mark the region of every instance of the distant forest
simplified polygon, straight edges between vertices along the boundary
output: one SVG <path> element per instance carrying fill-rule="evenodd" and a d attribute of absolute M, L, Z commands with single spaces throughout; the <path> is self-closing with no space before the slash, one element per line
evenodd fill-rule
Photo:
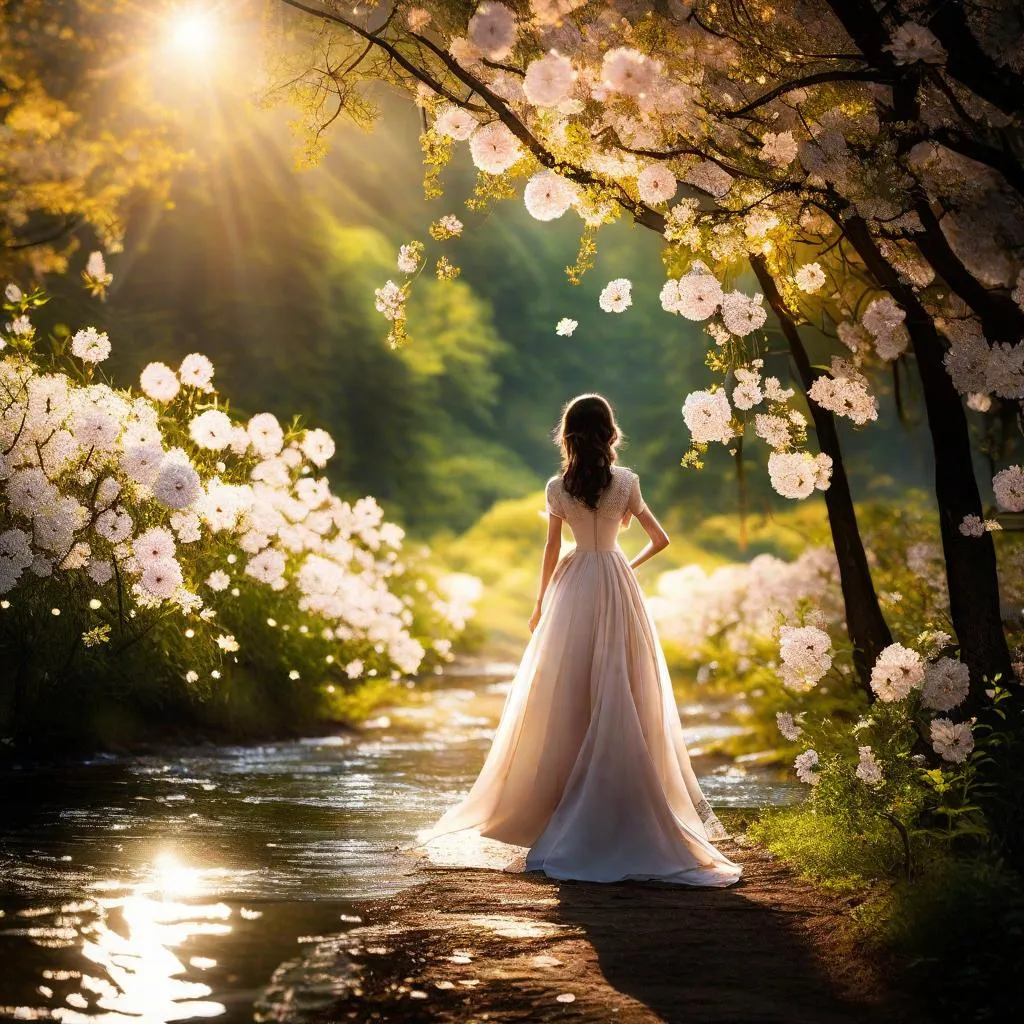
<path fill-rule="evenodd" d="M 679 409 L 686 392 L 711 382 L 700 325 L 666 314 L 657 301 L 664 276 L 656 238 L 624 221 L 601 231 L 596 266 L 574 287 L 563 270 L 576 259 L 581 223 L 572 212 L 554 224 L 535 223 L 517 203 L 499 203 L 485 213 L 466 210 L 462 202 L 473 191 L 473 169 L 459 160 L 447 170 L 445 198 L 423 201 L 418 111 L 395 100 L 372 135 L 352 127 L 339 130 L 322 168 L 295 173 L 286 126 L 276 116 L 261 114 L 264 136 L 254 141 L 251 118 L 199 155 L 207 169 L 184 174 L 175 188 L 173 208 L 142 206 L 134 214 L 124 253 L 110 260 L 117 277 L 106 307 L 78 307 L 81 318 L 103 321 L 114 341 L 113 375 L 127 384 L 146 362 L 200 350 L 215 360 L 218 385 L 242 411 L 269 411 L 328 428 L 339 444 L 328 472 L 342 494 L 373 494 L 418 536 L 464 531 L 496 501 L 530 493 L 558 468 L 550 436 L 564 400 L 581 391 L 600 390 L 615 403 L 628 439 L 621 460 L 641 473 L 651 505 L 683 522 L 738 508 L 735 461 L 716 450 L 701 473 L 680 468 L 678 459 L 689 445 Z M 846 436 L 858 498 L 880 497 L 929 482 L 929 459 L 914 425 L 921 414 L 907 395 L 909 426 L 899 425 L 891 397 L 882 399 L 883 428 Z M 390 277 L 401 280 L 395 261 L 400 243 L 422 239 L 435 256 L 444 252 L 463 272 L 455 283 L 419 279 L 410 311 L 411 346 L 394 352 L 384 343 L 388 324 L 373 308 L 373 291 Z M 596 296 L 610 277 L 633 280 L 634 305 L 622 315 L 601 313 Z M 781 505 L 751 460 L 748 503 L 753 513 Z M 432 243 L 426 226 L 448 212 L 466 223 L 461 239 Z M 564 315 L 580 321 L 573 337 L 556 337 L 555 324 Z M 789 379 L 787 359 L 771 355 L 768 371 Z"/>

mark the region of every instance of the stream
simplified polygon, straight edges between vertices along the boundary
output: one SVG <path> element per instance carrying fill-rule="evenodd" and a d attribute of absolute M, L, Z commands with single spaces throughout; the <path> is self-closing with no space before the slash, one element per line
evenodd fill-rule
<path fill-rule="evenodd" d="M 167 748 L 158 755 L 101 756 L 70 766 L 0 770 L 0 1019 L 157 1023 L 212 1018 L 225 1022 L 303 1019 L 330 1005 L 339 981 L 317 967 L 317 944 L 359 926 L 358 903 L 420 883 L 427 877 L 407 848 L 415 831 L 433 821 L 472 782 L 485 754 L 515 666 L 498 664 L 459 666 L 429 684 L 424 701 L 387 711 L 356 734 L 243 746 Z M 687 742 L 707 797 L 715 807 L 752 808 L 794 800 L 798 788 L 765 769 L 709 758 L 701 752 L 709 742 L 735 731 L 726 703 L 681 706 Z"/>

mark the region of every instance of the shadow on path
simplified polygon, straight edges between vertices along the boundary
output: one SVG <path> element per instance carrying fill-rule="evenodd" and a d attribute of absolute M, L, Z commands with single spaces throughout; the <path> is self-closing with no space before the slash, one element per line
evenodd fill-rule
<path fill-rule="evenodd" d="M 847 1024 L 871 1020 L 884 1005 L 888 1020 L 911 1020 L 887 1001 L 875 971 L 857 959 L 843 933 L 842 905 L 793 878 L 784 868 L 756 853 L 745 856 L 746 876 L 737 887 L 721 890 L 626 884 L 605 887 L 569 882 L 559 883 L 558 919 L 579 928 L 594 949 L 602 975 L 613 989 L 636 1000 L 667 1024 L 757 1022 Z"/>
<path fill-rule="evenodd" d="M 490 871 L 437 870 L 429 883 L 363 906 L 365 925 L 349 933 L 333 953 L 321 950 L 321 964 L 336 960 L 328 974 L 354 978 L 348 992 L 331 1006 L 329 1019 L 343 1021 L 467 1022 L 554 1021 L 692 1024 L 857 1024 L 883 1018 L 894 1024 L 925 1024 L 881 981 L 880 974 L 846 938 L 847 908 L 844 902 L 816 890 L 758 851 L 727 850 L 746 867 L 744 882 L 730 890 L 706 890 L 638 883 L 607 885 L 553 881 L 542 876 Z M 272 1019 L 297 1019 L 279 1011 Z"/>

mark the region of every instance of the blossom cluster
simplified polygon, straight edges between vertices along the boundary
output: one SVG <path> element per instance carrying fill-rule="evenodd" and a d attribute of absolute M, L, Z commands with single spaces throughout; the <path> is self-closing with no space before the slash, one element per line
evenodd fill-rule
<path fill-rule="evenodd" d="M 36 581 L 53 578 L 70 593 L 84 588 L 100 608 L 119 609 L 122 616 L 180 613 L 183 631 L 211 633 L 224 606 L 247 588 L 260 588 L 304 619 L 304 627 L 340 648 L 333 660 L 350 662 L 346 650 L 367 650 L 379 666 L 402 676 L 417 672 L 427 650 L 414 628 L 415 592 L 429 604 L 441 638 L 457 631 L 469 613 L 464 603 L 432 593 L 403 556 L 403 529 L 385 520 L 380 506 L 369 496 L 350 503 L 335 495 L 321 471 L 335 451 L 334 441 L 325 430 L 286 428 L 269 412 L 241 419 L 231 415 L 215 391 L 213 364 L 199 352 L 187 355 L 176 369 L 157 361 L 144 367 L 137 392 L 94 381 L 90 375 L 111 350 L 108 337 L 88 327 L 70 338 L 68 373 L 42 367 L 30 349 L 0 359 L 0 593 L 13 602 Z M 225 654 L 237 651 L 235 638 L 221 632 L 216 644 Z"/>

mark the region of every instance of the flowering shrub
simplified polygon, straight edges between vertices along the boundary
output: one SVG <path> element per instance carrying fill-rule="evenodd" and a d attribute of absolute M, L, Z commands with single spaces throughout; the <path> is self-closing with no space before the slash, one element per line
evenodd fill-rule
<path fill-rule="evenodd" d="M 745 741 L 749 750 L 778 749 L 777 757 L 791 760 L 795 777 L 810 788 L 807 812 L 843 822 L 848 838 L 859 834 L 868 818 L 889 858 L 887 870 L 910 863 L 921 851 L 985 833 L 986 823 L 977 806 L 978 766 L 1006 744 L 996 728 L 1015 680 L 990 681 L 984 695 L 990 706 L 983 725 L 963 708 L 971 690 L 969 668 L 957 659 L 955 642 L 950 633 L 941 551 L 930 541 L 930 521 L 910 510 L 864 509 L 869 548 L 886 613 L 900 639 L 881 651 L 871 671 L 870 695 L 857 681 L 842 618 L 843 606 L 834 556 L 825 548 L 810 548 L 792 563 L 767 555 L 707 572 L 693 565 L 661 575 L 652 607 L 660 631 L 702 683 L 742 692 L 750 729 Z M 1002 537 L 1003 592 L 1008 601 L 1018 601 L 1022 584 L 1021 543 Z"/>
<path fill-rule="evenodd" d="M 0 366 L 0 638 L 5 654 L 3 684 L 11 691 L 14 717 L 69 681 L 140 686 L 141 680 L 204 695 L 229 686 L 231 674 L 264 676 L 285 691 L 302 691 L 311 704 L 372 677 L 397 680 L 450 657 L 451 641 L 472 611 L 457 594 L 446 596 L 417 556 L 403 549 L 403 533 L 368 496 L 351 503 L 335 495 L 321 472 L 335 450 L 326 431 L 283 425 L 269 412 L 239 419 L 217 394 L 211 361 L 193 352 L 175 369 L 156 361 L 142 371 L 139 391 L 119 389 L 102 380 L 98 368 L 112 347 L 106 334 L 89 327 L 40 345 L 31 317 L 46 297 L 8 286 L 5 294 L 8 322 Z M 102 290 L 111 280 L 100 260 L 91 258 L 86 282 Z"/>

